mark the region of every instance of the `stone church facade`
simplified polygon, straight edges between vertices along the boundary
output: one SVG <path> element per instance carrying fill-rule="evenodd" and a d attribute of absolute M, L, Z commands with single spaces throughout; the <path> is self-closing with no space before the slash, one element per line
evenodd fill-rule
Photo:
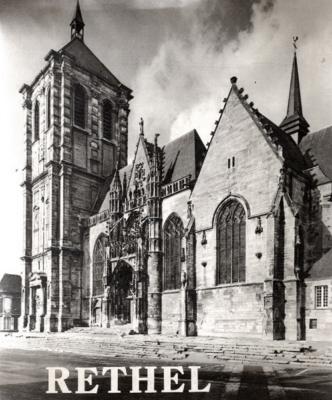
<path fill-rule="evenodd" d="M 228 95 L 220 112 L 207 148 L 194 129 L 161 148 L 157 134 L 151 142 L 145 136 L 143 119 L 137 130 L 137 144 L 132 164 L 128 164 L 128 117 L 132 91 L 115 77 L 84 43 L 84 21 L 78 4 L 71 26 L 71 41 L 59 51 L 51 50 L 45 58 L 47 64 L 30 85 L 22 85 L 25 117 L 24 214 L 24 238 L 21 329 L 43 331 L 61 331 L 77 326 L 113 327 L 121 324 L 139 333 L 160 334 L 235 336 L 295 340 L 325 338 L 332 328 L 332 250 L 331 229 L 332 163 L 329 155 L 332 148 L 332 127 L 309 135 L 309 125 L 303 116 L 296 53 L 294 54 L 287 114 L 279 126 L 260 113 L 233 77 Z"/>

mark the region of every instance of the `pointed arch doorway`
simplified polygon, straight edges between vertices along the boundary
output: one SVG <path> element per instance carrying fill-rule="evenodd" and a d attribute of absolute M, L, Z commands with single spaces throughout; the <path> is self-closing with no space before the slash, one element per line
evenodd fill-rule
<path fill-rule="evenodd" d="M 133 269 L 131 265 L 124 261 L 120 261 L 114 270 L 112 275 L 111 288 L 111 317 L 116 324 L 127 324 L 132 323 L 134 315 L 133 314 L 133 299 L 134 277 L 134 273 Z"/>

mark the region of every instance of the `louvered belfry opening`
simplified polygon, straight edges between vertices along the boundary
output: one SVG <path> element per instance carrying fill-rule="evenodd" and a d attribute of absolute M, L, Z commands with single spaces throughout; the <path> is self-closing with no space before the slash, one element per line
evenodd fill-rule
<path fill-rule="evenodd" d="M 181 285 L 181 244 L 183 233 L 183 224 L 180 218 L 176 214 L 172 214 L 165 223 L 164 228 L 164 265 L 163 288 L 164 290 L 168 290 L 179 289 Z"/>
<path fill-rule="evenodd" d="M 46 101 L 46 128 L 48 129 L 50 127 L 51 121 L 51 88 L 49 88 L 47 92 Z"/>
<path fill-rule="evenodd" d="M 246 244 L 246 215 L 243 207 L 236 199 L 228 202 L 221 210 L 218 216 L 217 223 L 217 284 L 223 284 L 241 282 L 245 281 Z"/>
<path fill-rule="evenodd" d="M 40 128 L 40 110 L 39 103 L 38 99 L 35 103 L 34 112 L 34 141 L 39 140 Z"/>
<path fill-rule="evenodd" d="M 106 99 L 103 103 L 102 112 L 103 132 L 103 137 L 106 139 L 111 140 L 113 139 L 112 134 L 113 134 L 112 123 L 112 105 L 110 101 Z"/>
<path fill-rule="evenodd" d="M 82 128 L 85 128 L 86 124 L 86 94 L 85 90 L 81 85 L 77 84 L 74 88 L 74 124 Z"/>

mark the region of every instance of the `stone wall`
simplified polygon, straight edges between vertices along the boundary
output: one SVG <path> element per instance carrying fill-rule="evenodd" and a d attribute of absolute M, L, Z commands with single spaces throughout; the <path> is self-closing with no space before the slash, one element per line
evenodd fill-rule
<path fill-rule="evenodd" d="M 243 284 L 241 285 L 230 285 L 223 287 L 215 287 L 200 289 L 197 292 L 197 331 L 198 335 L 205 335 L 231 337 L 235 335 L 239 337 L 245 336 L 250 337 L 261 337 L 263 333 L 264 305 L 263 302 L 263 284 Z"/>
<path fill-rule="evenodd" d="M 180 312 L 180 303 L 181 299 L 180 294 L 180 290 L 171 290 L 169 291 L 164 291 L 162 294 L 162 333 L 167 334 L 174 335 L 179 334 L 180 330 L 180 321 L 181 317 Z"/>

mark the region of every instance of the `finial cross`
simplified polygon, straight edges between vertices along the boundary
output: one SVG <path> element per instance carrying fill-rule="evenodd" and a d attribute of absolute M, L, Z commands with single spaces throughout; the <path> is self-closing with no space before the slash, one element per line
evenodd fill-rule
<path fill-rule="evenodd" d="M 140 128 L 140 134 L 143 135 L 144 135 L 144 121 L 142 117 L 141 116 L 139 124 Z"/>

